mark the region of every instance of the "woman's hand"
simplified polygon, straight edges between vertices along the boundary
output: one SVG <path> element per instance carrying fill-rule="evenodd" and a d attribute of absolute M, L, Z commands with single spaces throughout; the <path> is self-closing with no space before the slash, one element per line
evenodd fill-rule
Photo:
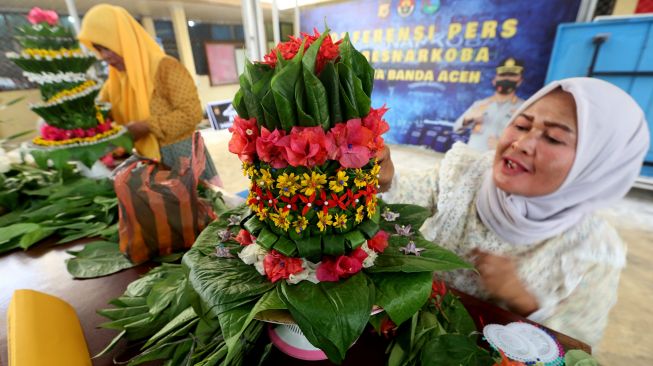
<path fill-rule="evenodd" d="M 147 123 L 142 121 L 134 121 L 127 124 L 126 127 L 132 136 L 134 140 L 138 140 L 146 136 L 150 131 L 149 127 Z"/>
<path fill-rule="evenodd" d="M 471 252 L 475 258 L 474 263 L 476 268 L 480 274 L 480 280 L 482 285 L 490 294 L 495 299 L 505 302 L 510 310 L 523 316 L 527 316 L 538 309 L 538 303 L 534 296 L 529 292 L 521 281 L 518 275 L 516 266 L 512 258 L 495 255 L 475 249 Z"/>
<path fill-rule="evenodd" d="M 385 145 L 384 149 L 378 152 L 377 155 L 378 162 L 380 166 L 379 181 L 379 192 L 385 192 L 389 190 L 391 186 L 392 181 L 394 174 L 394 166 L 391 157 L 389 148 Z"/>

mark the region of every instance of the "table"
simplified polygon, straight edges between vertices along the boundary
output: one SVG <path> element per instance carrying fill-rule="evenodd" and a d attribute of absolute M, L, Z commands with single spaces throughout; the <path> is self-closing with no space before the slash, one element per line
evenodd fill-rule
<path fill-rule="evenodd" d="M 13 291 L 17 289 L 28 288 L 44 292 L 61 298 L 71 304 L 76 310 L 82 326 L 91 356 L 99 353 L 117 333 L 111 330 L 96 327 L 107 320 L 97 314 L 95 310 L 107 307 L 108 301 L 121 295 L 128 284 L 149 270 L 151 266 L 143 265 L 103 278 L 83 280 L 73 280 L 65 268 L 65 259 L 70 257 L 66 250 L 81 248 L 84 242 L 91 241 L 87 239 L 68 244 L 54 247 L 52 241 L 39 244 L 26 252 L 14 251 L 0 256 L 0 366 L 8 365 L 7 354 L 6 313 Z M 455 290 L 479 328 L 488 323 L 505 324 L 516 321 L 533 322 L 494 305 Z M 385 365 L 384 351 L 387 341 L 367 330 L 350 350 L 344 365 Z M 551 330 L 565 349 L 582 349 L 590 354 L 591 348 L 582 342 Z M 271 355 L 268 364 L 303 365 L 307 362 L 292 359 L 275 350 Z M 112 354 L 93 360 L 93 364 L 99 366 L 110 366 L 114 355 L 125 350 L 123 345 Z M 313 365 L 332 365 L 328 361 L 307 363 Z"/>

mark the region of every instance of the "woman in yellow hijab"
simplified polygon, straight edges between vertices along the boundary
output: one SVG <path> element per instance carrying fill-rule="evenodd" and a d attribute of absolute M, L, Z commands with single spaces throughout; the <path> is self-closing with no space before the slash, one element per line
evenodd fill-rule
<path fill-rule="evenodd" d="M 135 19 L 123 8 L 102 3 L 90 9 L 84 17 L 78 39 L 87 47 L 93 50 L 110 65 L 108 78 L 100 94 L 100 99 L 112 103 L 112 117 L 117 123 L 125 125 L 135 140 L 135 146 L 139 154 L 149 158 L 160 160 L 168 166 L 174 165 L 180 156 L 191 156 L 191 136 L 197 125 L 202 119 L 202 110 L 194 80 L 183 65 L 173 58 L 166 55 L 161 48 Z M 215 183 L 220 181 L 211 160 L 207 155 L 207 167 L 202 177 Z"/>

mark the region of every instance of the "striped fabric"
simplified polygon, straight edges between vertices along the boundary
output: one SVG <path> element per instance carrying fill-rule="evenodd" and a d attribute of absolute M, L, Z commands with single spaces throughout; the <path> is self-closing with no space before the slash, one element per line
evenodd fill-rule
<path fill-rule="evenodd" d="M 114 173 L 114 185 L 119 203 L 119 224 L 120 250 L 127 255 L 132 262 L 137 263 L 144 262 L 154 257 L 166 255 L 190 248 L 198 235 L 215 216 L 210 207 L 198 198 L 197 187 L 199 178 L 204 170 L 205 164 L 204 144 L 200 134 L 196 133 L 192 136 L 193 155 L 189 158 L 182 158 L 170 171 L 161 164 L 133 156 L 118 167 Z"/>

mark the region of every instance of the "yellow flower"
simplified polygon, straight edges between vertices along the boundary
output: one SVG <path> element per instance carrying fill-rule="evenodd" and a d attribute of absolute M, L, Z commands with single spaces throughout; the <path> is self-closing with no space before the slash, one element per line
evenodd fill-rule
<path fill-rule="evenodd" d="M 262 221 L 268 218 L 269 216 L 268 208 L 266 207 L 261 208 L 256 214 L 261 221 Z"/>
<path fill-rule="evenodd" d="M 367 204 L 367 210 L 368 218 L 372 218 L 376 212 L 377 204 L 376 199 L 371 199 Z"/>
<path fill-rule="evenodd" d="M 280 194 L 289 197 L 295 194 L 296 190 L 300 187 L 297 182 L 299 177 L 292 173 L 289 175 L 286 173 L 284 173 L 277 178 L 277 183 L 276 188 L 280 189 Z"/>
<path fill-rule="evenodd" d="M 256 170 L 253 164 L 249 163 L 243 163 L 242 166 L 242 171 L 244 176 L 252 178 L 256 175 L 255 174 Z"/>
<path fill-rule="evenodd" d="M 301 234 L 303 230 L 305 230 L 308 224 L 308 220 L 303 216 L 299 216 L 295 222 L 293 223 L 293 227 L 294 227 L 297 234 Z"/>
<path fill-rule="evenodd" d="M 378 184 L 378 176 L 380 172 L 380 165 L 379 165 L 375 163 L 369 174 L 367 179 L 369 184 L 376 185 Z"/>
<path fill-rule="evenodd" d="M 293 216 L 289 216 L 289 211 L 282 211 L 278 213 L 274 213 L 269 215 L 271 219 L 275 225 L 285 231 L 287 231 L 290 225 L 291 220 Z"/>
<path fill-rule="evenodd" d="M 335 220 L 332 225 L 336 228 L 345 228 L 347 224 L 347 215 L 345 214 L 336 214 L 335 216 Z"/>
<path fill-rule="evenodd" d="M 318 217 L 318 221 L 317 225 L 320 230 L 321 231 L 325 231 L 328 225 L 332 225 L 333 224 L 332 219 L 332 215 L 322 212 L 324 211 L 320 211 L 317 213 Z"/>
<path fill-rule="evenodd" d="M 301 181 L 302 188 L 301 192 L 308 196 L 312 195 L 317 189 L 322 189 L 324 184 L 326 184 L 326 175 L 317 173 L 313 171 L 310 176 L 306 173 L 303 174 L 303 178 Z"/>
<path fill-rule="evenodd" d="M 337 193 L 343 191 L 346 186 L 348 185 L 347 182 L 349 178 L 344 170 L 342 170 L 337 173 L 335 180 L 330 181 L 329 184 L 329 188 L 333 191 Z"/>
<path fill-rule="evenodd" d="M 363 172 L 363 170 L 359 168 L 355 170 L 355 174 L 354 183 L 357 187 L 361 188 L 366 186 L 367 184 L 368 175 Z"/>
<path fill-rule="evenodd" d="M 274 179 L 273 179 L 271 174 L 268 169 L 260 169 L 260 178 L 257 179 L 257 183 L 259 187 L 263 188 L 264 187 L 269 189 L 273 187 L 274 183 Z"/>
<path fill-rule="evenodd" d="M 364 211 L 364 207 L 365 206 L 361 205 L 356 209 L 355 222 L 357 223 L 361 223 L 364 218 L 365 214 Z"/>
<path fill-rule="evenodd" d="M 47 100 L 47 103 L 51 103 L 63 98 L 67 96 L 71 96 L 80 93 L 86 89 L 96 85 L 95 81 L 91 79 L 71 89 L 66 89 L 61 91 L 53 96 Z"/>

